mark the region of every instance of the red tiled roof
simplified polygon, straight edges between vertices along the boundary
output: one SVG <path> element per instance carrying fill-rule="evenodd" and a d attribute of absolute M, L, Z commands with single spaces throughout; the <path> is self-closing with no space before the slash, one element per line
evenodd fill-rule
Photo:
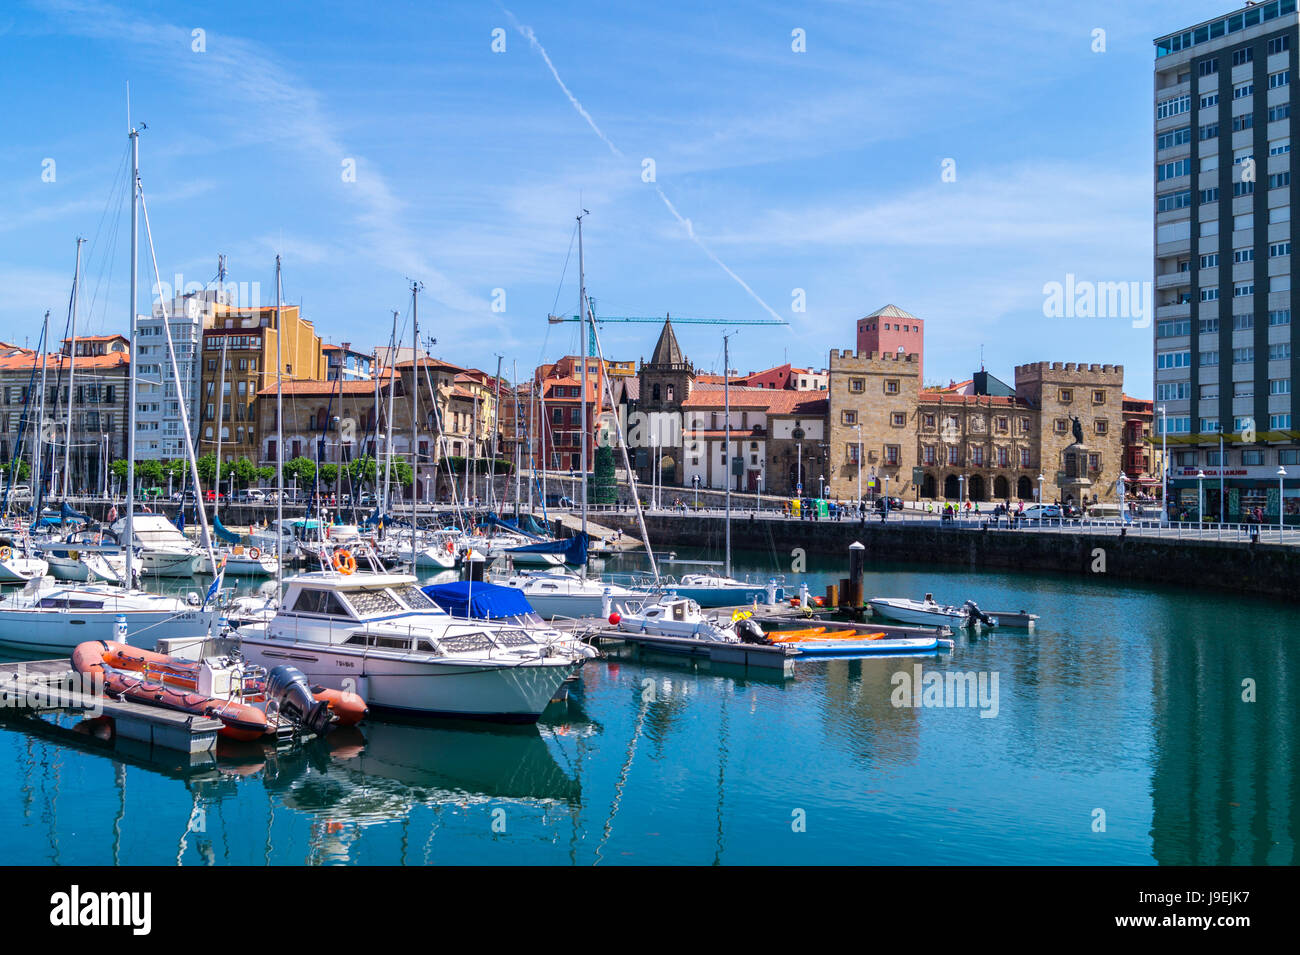
<path fill-rule="evenodd" d="M 824 415 L 828 407 L 828 401 L 823 392 L 802 392 L 779 389 L 754 388 L 738 386 L 729 387 L 729 396 L 725 396 L 723 386 L 710 384 L 701 385 L 697 383 L 690 395 L 683 403 L 683 409 L 703 408 L 722 409 L 728 397 L 731 407 L 739 409 L 759 409 L 775 415 L 792 415 L 811 416 Z"/>
<path fill-rule="evenodd" d="M 293 395 L 317 395 L 324 397 L 339 394 L 340 383 L 336 380 L 283 380 L 283 392 L 286 396 Z M 373 380 L 344 380 L 342 384 L 342 394 L 356 394 L 373 395 L 375 384 Z M 259 396 L 267 395 L 274 396 L 277 392 L 277 385 L 273 383 L 257 392 Z M 381 390 L 387 387 L 388 382 L 380 382 Z"/>
<path fill-rule="evenodd" d="M 129 365 L 129 356 L 125 350 L 97 356 L 75 356 L 75 370 L 90 369 L 109 369 Z M 34 362 L 38 368 L 40 364 L 39 353 L 29 352 L 4 356 L 0 356 L 0 370 L 30 369 Z M 47 356 L 47 371 L 58 371 L 62 362 L 70 358 L 60 353 L 52 353 Z"/>

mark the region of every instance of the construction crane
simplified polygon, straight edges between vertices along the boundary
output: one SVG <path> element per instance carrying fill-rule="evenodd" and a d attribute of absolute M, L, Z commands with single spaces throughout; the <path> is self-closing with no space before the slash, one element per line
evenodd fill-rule
<path fill-rule="evenodd" d="M 594 299 L 588 298 L 592 305 L 591 316 L 592 323 L 650 323 L 659 324 L 669 321 L 684 324 L 751 326 L 786 326 L 789 322 L 773 319 L 727 320 L 703 318 L 685 318 L 671 319 L 671 315 L 666 313 L 664 318 L 652 317 L 596 316 L 594 309 Z M 555 324 L 580 321 L 580 315 L 566 316 L 548 315 L 548 323 Z M 595 333 L 594 328 L 589 333 L 588 354 L 595 354 Z"/>

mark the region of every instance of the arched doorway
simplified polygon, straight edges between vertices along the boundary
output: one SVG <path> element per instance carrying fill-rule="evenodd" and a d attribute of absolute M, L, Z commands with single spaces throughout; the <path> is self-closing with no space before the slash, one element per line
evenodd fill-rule
<path fill-rule="evenodd" d="M 1005 501 L 1009 496 L 1009 482 L 1005 476 L 997 476 L 994 480 L 994 499 L 1000 501 Z"/>
<path fill-rule="evenodd" d="M 675 471 L 675 459 L 669 454 L 663 454 L 660 460 L 660 479 L 661 485 L 669 486 L 678 484 Z"/>
<path fill-rule="evenodd" d="M 970 477 L 968 485 L 970 499 L 974 501 L 982 501 L 987 500 L 985 478 L 981 475 L 975 474 Z"/>
<path fill-rule="evenodd" d="M 926 473 L 923 478 L 921 496 L 930 499 L 936 498 L 937 483 L 934 474 Z"/>
<path fill-rule="evenodd" d="M 1033 486 L 1029 476 L 1022 476 L 1018 479 L 1017 486 L 1017 497 L 1022 500 L 1028 500 L 1033 498 Z"/>
<path fill-rule="evenodd" d="M 954 501 L 960 499 L 960 484 L 958 476 L 954 474 L 949 474 L 945 480 L 944 485 L 944 499 Z"/>

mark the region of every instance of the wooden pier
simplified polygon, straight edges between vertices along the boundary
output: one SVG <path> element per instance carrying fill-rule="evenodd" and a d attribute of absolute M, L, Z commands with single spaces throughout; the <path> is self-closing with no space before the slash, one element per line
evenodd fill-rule
<path fill-rule="evenodd" d="M 73 670 L 66 658 L 0 664 L 0 707 L 8 712 L 36 715 L 57 711 L 67 711 L 89 716 L 107 716 L 113 720 L 114 738 L 190 754 L 214 751 L 222 724 L 218 720 L 174 710 L 117 700 L 97 693 L 87 692 L 88 680 Z"/>

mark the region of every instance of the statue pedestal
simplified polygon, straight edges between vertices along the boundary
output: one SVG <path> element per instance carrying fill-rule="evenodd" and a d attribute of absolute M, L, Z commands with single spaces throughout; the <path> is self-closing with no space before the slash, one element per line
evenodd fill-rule
<path fill-rule="evenodd" d="M 1081 441 L 1076 441 L 1066 448 L 1062 456 L 1064 469 L 1060 487 L 1063 502 L 1071 501 L 1081 505 L 1085 503 L 1094 483 L 1088 476 L 1088 448 Z"/>

